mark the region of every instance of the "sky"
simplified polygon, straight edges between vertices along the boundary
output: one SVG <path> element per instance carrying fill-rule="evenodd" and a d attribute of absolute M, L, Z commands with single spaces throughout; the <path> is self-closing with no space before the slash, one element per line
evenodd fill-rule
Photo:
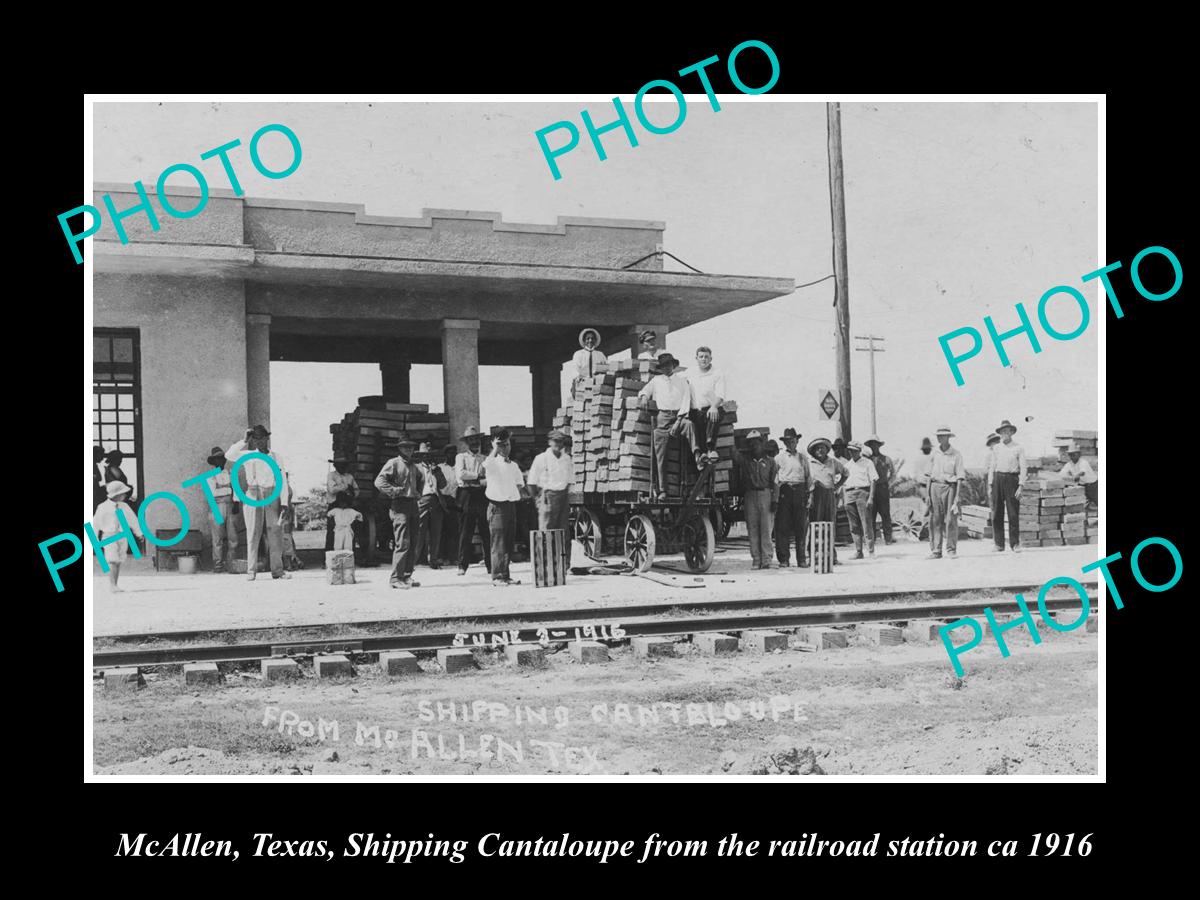
<path fill-rule="evenodd" d="M 971 467 L 983 463 L 985 435 L 1006 418 L 1019 427 L 1017 438 L 1034 456 L 1049 452 L 1055 430 L 1097 428 L 1098 315 L 1104 311 L 1097 284 L 1081 285 L 1081 276 L 1099 267 L 1097 228 L 1097 111 L 1093 103 L 859 103 L 842 104 L 851 334 L 882 336 L 884 352 L 876 355 L 877 429 L 887 451 L 912 459 L 922 437 L 948 425 Z M 673 134 L 652 135 L 638 127 L 639 146 L 631 147 L 619 129 L 603 136 L 608 158 L 599 161 L 584 135 L 578 149 L 558 159 L 563 178 L 553 180 L 533 133 L 561 119 L 579 123 L 585 107 L 598 125 L 613 119 L 610 100 L 541 103 L 410 102 L 300 103 L 98 103 L 94 113 L 95 180 L 153 183 L 161 169 L 178 161 L 199 164 L 200 153 L 277 121 L 295 130 L 303 148 L 302 165 L 286 179 L 266 180 L 243 158 L 237 169 L 249 196 L 365 204 L 368 215 L 419 216 L 423 208 L 499 211 L 508 222 L 553 223 L 558 215 L 664 220 L 664 248 L 705 273 L 789 277 L 803 285 L 833 272 L 825 104 L 783 102 L 769 94 L 754 98 L 724 97 L 715 113 L 704 96 L 690 97 L 685 121 Z M 836 432 L 817 410 L 822 389 L 835 387 L 833 282 L 827 280 L 778 299 L 670 333 L 666 346 L 687 365 L 697 345 L 709 344 L 739 406 L 739 426 L 797 427 L 807 440 Z M 358 396 L 380 392 L 376 365 L 272 363 L 272 444 L 289 462 L 299 490 L 323 483 L 330 449 L 329 425 L 354 408 Z M 990 346 L 963 367 L 965 386 L 957 387 L 937 337 L 968 324 L 983 332 L 987 314 L 1002 332 L 1018 325 L 1017 301 L 1035 318 L 1040 296 L 1056 285 L 1074 286 L 1087 297 L 1093 321 L 1079 338 L 1060 343 L 1039 332 L 1040 354 L 1022 336 L 1005 342 L 1013 367 L 1003 368 Z M 532 424 L 529 373 L 524 367 L 485 367 L 481 375 L 481 426 Z M 868 353 L 852 352 L 853 434 L 862 439 L 871 431 Z M 412 400 L 442 410 L 440 366 L 413 366 Z M 1065 333 L 1079 324 L 1079 309 L 1061 298 L 1049 307 L 1050 322 Z M 670 122 L 674 104 L 650 112 L 651 121 Z"/>

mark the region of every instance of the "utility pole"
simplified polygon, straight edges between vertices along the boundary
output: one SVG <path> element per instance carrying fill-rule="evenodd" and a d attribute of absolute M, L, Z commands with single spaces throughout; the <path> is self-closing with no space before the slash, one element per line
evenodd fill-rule
<path fill-rule="evenodd" d="M 857 347 L 856 351 L 869 353 L 870 367 L 871 411 L 871 429 L 873 434 L 878 434 L 876 414 L 876 388 L 875 365 L 874 357 L 876 352 L 885 352 L 884 348 L 875 346 L 876 341 L 885 341 L 882 337 L 870 335 L 864 336 L 858 335 L 855 339 L 869 342 L 867 347 Z"/>
<path fill-rule="evenodd" d="M 832 228 L 833 264 L 835 285 L 836 327 L 836 382 L 839 394 L 839 421 L 841 436 L 846 442 L 851 441 L 850 329 L 848 290 L 848 269 L 840 112 L 840 103 L 827 103 L 827 141 Z"/>

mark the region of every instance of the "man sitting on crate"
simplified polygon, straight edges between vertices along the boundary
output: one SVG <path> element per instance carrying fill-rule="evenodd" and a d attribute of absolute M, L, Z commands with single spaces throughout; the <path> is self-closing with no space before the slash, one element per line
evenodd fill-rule
<path fill-rule="evenodd" d="M 657 409 L 655 416 L 653 435 L 653 447 L 655 462 L 657 500 L 666 500 L 666 459 L 672 437 L 685 436 L 691 452 L 698 455 L 694 431 L 689 418 L 691 407 L 691 386 L 683 374 L 677 359 L 670 352 L 663 352 L 658 359 L 658 373 L 639 391 L 638 404 L 640 409 L 645 409 L 652 400 Z"/>
<path fill-rule="evenodd" d="M 697 369 L 686 376 L 692 388 L 690 416 L 698 453 L 705 453 L 709 461 L 714 462 L 719 458 L 716 448 L 723 403 L 726 398 L 726 377 L 712 366 L 712 350 L 705 345 L 696 349 Z"/>

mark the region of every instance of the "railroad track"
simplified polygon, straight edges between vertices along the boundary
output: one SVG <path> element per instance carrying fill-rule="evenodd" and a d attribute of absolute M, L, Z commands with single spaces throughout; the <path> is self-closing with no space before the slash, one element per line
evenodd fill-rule
<path fill-rule="evenodd" d="M 799 609 L 826 606 L 873 604 L 919 594 L 934 600 L 947 599 L 983 590 L 1001 595 L 1036 594 L 1042 585 L 1019 584 L 981 588 L 976 586 L 914 591 L 885 591 L 849 594 L 837 593 L 796 597 L 767 597 L 680 602 L 669 607 L 676 610 L 747 610 L 765 607 Z M 668 608 L 661 603 L 652 604 L 530 611 L 388 620 L 372 620 L 337 624 L 343 628 L 364 630 L 392 622 L 398 625 L 405 622 L 419 621 L 431 630 L 449 630 L 451 624 L 470 620 L 482 626 L 499 626 L 524 619 L 536 619 L 553 622 L 589 622 L 632 619 L 663 614 Z M 125 643 L 170 642 L 195 641 L 221 635 L 237 635 L 278 629 L 260 628 L 210 629 L 186 631 L 97 635 L 94 639 Z M 285 626 L 295 632 L 328 628 L 331 622 Z M 1084 582 L 1086 588 L 1094 589 L 1097 582 Z M 701 576 L 679 575 L 683 579 Z"/>
<path fill-rule="evenodd" d="M 997 616 L 1021 612 L 1015 601 L 985 601 L 866 606 L 860 597 L 831 609 L 806 609 L 821 598 L 793 598 L 781 608 L 749 613 L 667 618 L 636 618 L 608 627 L 595 624 L 601 610 L 583 610 L 586 626 L 574 612 L 555 612 L 541 625 L 469 633 L 433 630 L 421 633 L 232 644 L 219 644 L 93 651 L 93 669 L 168 666 L 194 662 L 247 663 L 278 657 L 306 657 L 326 653 L 373 656 L 388 651 L 427 653 L 458 647 L 498 647 L 506 644 L 559 642 L 574 640 L 621 640 L 634 637 L 690 635 L 705 633 L 857 624 L 982 616 L 984 607 L 990 607 Z M 1079 597 L 1047 597 L 1047 610 L 1079 610 Z M 660 607 L 627 607 L 623 610 L 648 609 L 660 615 L 664 610 Z M 759 599 L 744 602 L 759 607 L 775 602 Z M 1088 590 L 1090 605 L 1096 609 L 1097 592 Z M 515 618 L 510 614 L 503 617 L 506 622 Z"/>

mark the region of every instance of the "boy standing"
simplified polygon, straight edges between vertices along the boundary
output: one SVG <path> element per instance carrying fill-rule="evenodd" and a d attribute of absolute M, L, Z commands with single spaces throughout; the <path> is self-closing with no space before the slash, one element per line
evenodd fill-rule
<path fill-rule="evenodd" d="M 109 481 L 106 486 L 107 499 L 98 506 L 91 526 L 102 539 L 121 533 L 124 529 L 123 524 L 140 540 L 144 537 L 139 526 L 137 515 L 125 501 L 131 493 L 131 488 L 119 481 Z M 104 546 L 104 558 L 101 569 L 107 568 L 112 593 L 124 590 L 118 586 L 119 571 L 127 550 L 128 538 L 125 542 L 117 541 Z"/>

